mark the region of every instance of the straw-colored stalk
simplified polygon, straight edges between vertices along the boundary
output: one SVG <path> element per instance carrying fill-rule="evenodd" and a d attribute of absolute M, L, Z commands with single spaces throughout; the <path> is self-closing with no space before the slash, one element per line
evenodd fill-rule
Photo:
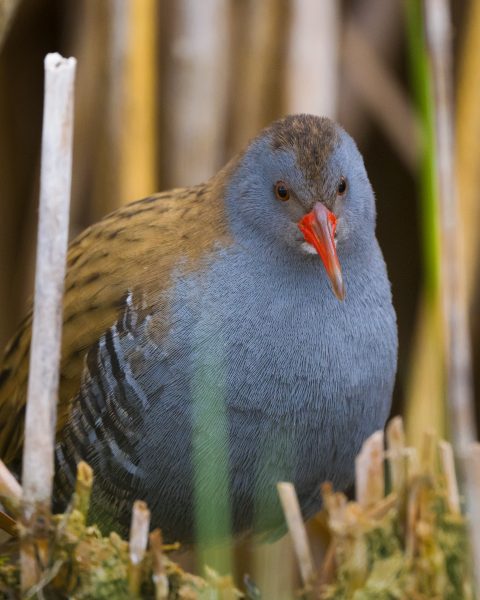
<path fill-rule="evenodd" d="M 435 94 L 436 118 L 437 166 L 439 204 L 442 236 L 441 259 L 443 284 L 442 288 L 444 317 L 444 338 L 446 342 L 446 363 L 448 398 L 448 405 L 451 417 L 451 427 L 455 450 L 460 458 L 461 472 L 461 483 L 465 484 L 468 511 L 470 515 L 470 533 L 474 559 L 474 570 L 477 580 L 477 592 L 480 592 L 480 530 L 478 526 L 478 495 L 480 487 L 478 479 L 479 466 L 476 451 L 471 451 L 471 445 L 476 438 L 471 367 L 471 354 L 468 327 L 468 311 L 464 273 L 460 267 L 461 251 L 460 242 L 458 194 L 454 164 L 454 147 L 451 24 L 448 0 L 425 0 L 427 32 Z"/>
<path fill-rule="evenodd" d="M 426 25 L 435 95 L 436 121 L 437 167 L 438 194 L 441 229 L 442 296 L 444 317 L 444 338 L 446 346 L 446 356 L 448 391 L 448 405 L 451 418 L 452 435 L 457 451 L 461 454 L 466 445 L 476 439 L 471 368 L 471 354 L 468 328 L 467 303 L 463 273 L 460 267 L 460 241 L 458 195 L 454 165 L 453 95 L 452 90 L 452 59 L 450 14 L 447 0 L 426 0 Z"/>
<path fill-rule="evenodd" d="M 74 503 L 74 508 L 80 512 L 87 520 L 93 483 L 93 470 L 88 464 L 83 461 L 80 461 L 77 466 L 77 477 L 75 486 Z"/>
<path fill-rule="evenodd" d="M 419 447 L 422 441 L 424 423 L 428 423 L 439 435 L 445 435 L 444 367 L 441 306 L 439 276 L 439 230 L 437 204 L 437 184 L 435 174 L 434 116 L 428 56 L 426 50 L 422 4 L 417 0 L 406 0 L 405 5 L 407 25 L 407 34 L 412 84 L 420 126 L 420 156 L 418 177 L 420 209 L 422 228 L 423 289 L 419 304 L 407 383 L 406 404 L 405 414 L 407 438 L 410 444 Z"/>
<path fill-rule="evenodd" d="M 12 21 L 15 11 L 19 4 L 19 0 L 0 0 L 0 51 L 8 31 L 9 27 Z"/>
<path fill-rule="evenodd" d="M 475 442 L 470 445 L 465 454 L 465 460 L 464 465 L 467 485 L 466 486 L 466 497 L 468 509 L 468 522 L 470 534 L 471 546 L 473 561 L 473 566 L 472 570 L 475 581 L 477 596 L 480 594 L 480 504 L 479 500 L 480 480 L 480 443 Z"/>
<path fill-rule="evenodd" d="M 22 488 L 16 479 L 3 462 L 0 459 L 0 498 L 3 505 L 9 512 L 17 517 L 19 514 L 23 492 Z M 16 521 L 8 514 L 0 510 L 0 527 L 10 535 L 15 535 L 17 531 L 16 526 Z"/>
<path fill-rule="evenodd" d="M 335 0 L 291 0 L 290 36 L 287 60 L 286 83 L 286 102 L 287 112 L 304 112 L 328 116 L 335 119 L 337 111 L 339 12 L 339 3 Z"/>
<path fill-rule="evenodd" d="M 226 121 L 229 44 L 229 5 L 223 0 L 177 0 L 173 17 L 173 36 L 167 85 L 166 118 L 169 130 L 167 159 L 168 185 L 191 185 L 203 181 L 215 173 L 222 164 Z"/>
<path fill-rule="evenodd" d="M 314 583 L 314 568 L 313 561 L 305 527 L 295 489 L 292 483 L 286 482 L 278 482 L 277 487 L 288 528 L 291 538 L 304 587 L 308 589 Z"/>
<path fill-rule="evenodd" d="M 381 55 L 377 53 L 366 35 L 356 23 L 352 17 L 346 26 L 343 39 L 343 59 L 344 71 L 355 94 L 356 102 L 360 102 L 366 110 L 382 129 L 409 169 L 413 171 L 417 163 L 419 146 L 418 133 L 418 124 L 410 103 L 405 93 Z M 360 63 L 362 68 L 357 68 Z"/>
<path fill-rule="evenodd" d="M 133 597 L 137 597 L 140 591 L 140 587 L 142 578 L 142 562 L 145 556 L 149 538 L 150 512 L 145 502 L 138 500 L 134 502 L 132 514 L 129 542 L 129 590 Z"/>
<path fill-rule="evenodd" d="M 25 437 L 23 457 L 23 518 L 26 534 L 21 554 L 22 568 L 22 589 L 27 589 L 35 582 L 36 572 L 32 545 L 29 541 L 29 535 L 34 535 L 37 525 L 42 529 L 46 526 L 42 518 L 49 516 L 54 469 L 54 447 L 61 339 L 62 303 L 68 236 L 69 208 L 71 182 L 73 119 L 73 92 L 76 62 L 74 58 L 66 59 L 57 54 L 48 54 L 45 60 L 45 88 L 42 145 L 39 218 L 32 335 L 25 426 Z"/>
<path fill-rule="evenodd" d="M 238 69 L 230 80 L 230 84 L 234 89 L 232 97 L 234 117 L 231 146 L 234 152 L 239 151 L 265 124 L 267 108 L 272 102 L 269 92 L 271 73 L 274 68 L 275 50 L 278 35 L 277 16 L 282 3 L 277 0 L 249 0 L 246 4 L 246 12 L 239 37 L 244 48 L 238 49 Z"/>
<path fill-rule="evenodd" d="M 388 457 L 390 466 L 391 486 L 393 491 L 400 493 L 404 488 L 406 482 L 405 477 L 404 452 L 405 446 L 405 435 L 403 427 L 403 422 L 401 417 L 397 416 L 388 423 L 386 430 L 386 434 L 388 453 Z"/>
<path fill-rule="evenodd" d="M 458 192 L 459 214 L 458 226 L 462 231 L 461 259 L 459 267 L 463 266 L 467 300 L 472 304 L 475 291 L 475 284 L 478 271 L 479 257 L 478 224 L 480 220 L 480 76 L 480 1 L 470 1 L 467 6 L 468 15 L 464 22 L 463 34 L 458 38 L 461 46 L 457 92 L 456 137 L 456 168 Z"/>
<path fill-rule="evenodd" d="M 166 574 L 163 550 L 163 539 L 160 529 L 155 529 L 149 536 L 149 544 L 152 557 L 152 562 L 153 580 L 155 588 L 155 596 L 156 600 L 167 600 L 169 593 L 169 585 L 168 578 Z"/>
<path fill-rule="evenodd" d="M 109 37 L 109 48 L 107 118 L 107 136 L 105 154 L 102 159 L 110 171 L 108 179 L 104 177 L 108 197 L 102 200 L 103 210 L 112 210 L 118 206 L 154 192 L 156 188 L 156 142 L 157 136 L 155 115 L 157 62 L 155 37 L 158 5 L 155 0 L 110 0 L 109 5 L 110 26 Z"/>
<path fill-rule="evenodd" d="M 364 508 L 372 505 L 381 500 L 384 496 L 385 487 L 384 476 L 384 436 L 383 431 L 377 431 L 366 440 L 363 445 L 360 454 L 356 457 L 355 466 L 355 476 L 356 498 L 358 503 Z"/>

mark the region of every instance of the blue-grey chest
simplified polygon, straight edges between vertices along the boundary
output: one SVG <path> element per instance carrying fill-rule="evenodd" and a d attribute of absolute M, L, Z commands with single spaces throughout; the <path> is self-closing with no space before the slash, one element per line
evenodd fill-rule
<path fill-rule="evenodd" d="M 280 260 L 271 255 L 260 256 L 238 246 L 232 250 L 221 251 L 201 272 L 188 275 L 180 273 L 170 295 L 168 352 L 178 356 L 177 367 L 189 375 L 189 395 L 216 394 L 219 403 L 224 402 L 229 414 L 232 436 L 257 445 L 261 439 L 284 435 L 290 438 L 300 456 L 307 454 L 326 478 L 338 479 L 338 463 L 349 463 L 366 435 L 383 425 L 388 415 L 396 364 L 396 326 L 384 264 L 377 246 L 373 259 L 376 265 L 366 265 L 365 275 L 344 261 L 344 274 L 347 290 L 346 301 L 340 303 L 332 293 L 320 263 L 315 257 L 299 260 Z M 338 461 L 324 461 L 327 454 L 338 454 Z M 372 269 L 374 273 L 374 286 L 369 280 Z"/>

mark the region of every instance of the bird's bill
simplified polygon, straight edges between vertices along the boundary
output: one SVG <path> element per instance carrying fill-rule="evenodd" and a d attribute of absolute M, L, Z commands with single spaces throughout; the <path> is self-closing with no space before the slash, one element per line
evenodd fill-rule
<path fill-rule="evenodd" d="M 306 242 L 310 244 L 315 248 L 323 263 L 335 294 L 339 300 L 343 300 L 345 296 L 345 291 L 341 269 L 336 250 L 335 240 L 336 218 L 334 214 L 330 211 L 321 203 L 317 202 L 314 206 L 312 211 L 307 214 L 299 221 L 298 226 L 304 236 Z"/>

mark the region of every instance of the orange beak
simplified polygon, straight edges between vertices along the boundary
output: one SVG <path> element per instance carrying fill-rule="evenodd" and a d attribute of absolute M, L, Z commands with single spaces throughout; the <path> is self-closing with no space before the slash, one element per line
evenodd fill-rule
<path fill-rule="evenodd" d="M 312 245 L 318 253 L 323 263 L 335 294 L 338 299 L 343 301 L 345 296 L 345 292 L 342 274 L 338 258 L 334 239 L 337 219 L 334 214 L 327 209 L 322 203 L 317 202 L 314 206 L 312 211 L 304 216 L 299 222 L 298 226 L 304 236 L 306 242 Z"/>

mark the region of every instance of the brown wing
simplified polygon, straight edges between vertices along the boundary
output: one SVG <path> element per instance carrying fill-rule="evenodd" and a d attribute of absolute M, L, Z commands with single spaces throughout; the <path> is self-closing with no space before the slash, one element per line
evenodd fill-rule
<path fill-rule="evenodd" d="M 152 307 L 163 290 L 168 289 L 171 270 L 180 260 L 183 269 L 194 270 L 200 257 L 208 253 L 216 241 L 227 240 L 223 206 L 223 190 L 224 172 L 207 184 L 191 188 L 179 189 L 156 195 L 125 206 L 89 228 L 73 241 L 69 247 L 64 302 L 64 317 L 57 431 L 61 430 L 67 420 L 72 399 L 78 390 L 85 352 L 116 319 L 124 298 L 129 291 L 145 299 Z M 0 368 L 0 457 L 8 464 L 18 458 L 22 447 L 32 315 L 29 314 L 6 349 Z"/>

